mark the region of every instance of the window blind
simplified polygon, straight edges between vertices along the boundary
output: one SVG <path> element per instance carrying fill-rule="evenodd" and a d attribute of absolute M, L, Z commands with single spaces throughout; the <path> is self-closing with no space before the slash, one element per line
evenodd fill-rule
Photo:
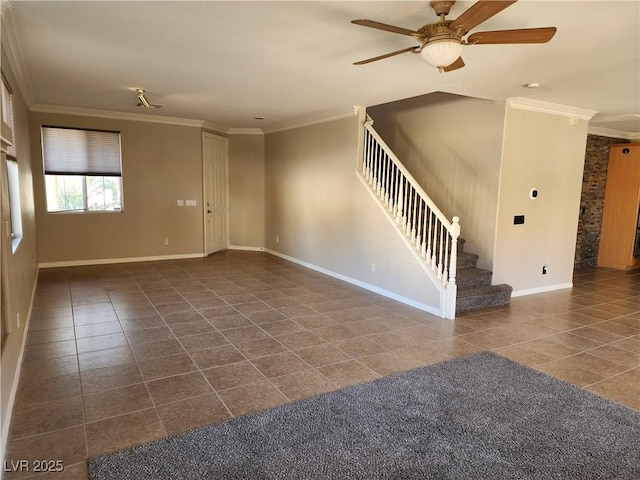
<path fill-rule="evenodd" d="M 121 161 L 120 132 L 42 126 L 42 136 L 44 171 L 46 175 L 75 175 L 98 176 L 121 176 Z"/>
<path fill-rule="evenodd" d="M 16 134 L 14 126 L 13 111 L 13 93 L 3 73 L 2 76 L 2 96 L 1 100 L 2 104 L 2 121 L 11 128 L 14 143 L 7 146 L 6 153 L 12 157 L 16 157 L 15 138 Z"/>

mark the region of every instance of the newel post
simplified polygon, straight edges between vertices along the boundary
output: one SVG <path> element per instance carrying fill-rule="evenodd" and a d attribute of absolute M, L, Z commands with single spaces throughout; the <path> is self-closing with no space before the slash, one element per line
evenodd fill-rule
<path fill-rule="evenodd" d="M 455 284 L 456 277 L 457 255 L 457 247 L 458 239 L 460 232 L 459 217 L 455 216 L 452 219 L 452 224 L 450 229 L 451 243 L 451 250 L 449 270 L 449 284 Z"/>
<path fill-rule="evenodd" d="M 370 117 L 366 113 L 366 107 L 354 106 L 354 111 L 358 118 L 358 136 L 357 159 L 357 170 L 364 173 L 366 165 L 366 161 L 365 154 L 366 156 L 365 135 L 365 124 Z"/>
<path fill-rule="evenodd" d="M 459 217 L 454 216 L 449 230 L 449 234 L 451 237 L 451 249 L 449 271 L 449 277 L 445 295 L 446 299 L 445 314 L 444 316 L 449 319 L 455 319 L 457 289 L 456 280 L 457 254 L 457 246 L 460 233 Z"/>

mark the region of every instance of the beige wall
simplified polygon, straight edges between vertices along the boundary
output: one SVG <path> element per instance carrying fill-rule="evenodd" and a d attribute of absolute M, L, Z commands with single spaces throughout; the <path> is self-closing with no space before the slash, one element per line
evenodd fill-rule
<path fill-rule="evenodd" d="M 28 133 L 28 112 L 3 51 L 2 70 L 13 90 L 14 122 L 14 140 L 19 171 L 23 232 L 23 238 L 15 253 L 11 253 L 11 240 L 3 233 L 0 245 L 3 251 L 0 267 L 3 275 L 2 321 L 6 321 L 12 330 L 2 348 L 1 361 L 0 387 L 1 397 L 0 415 L 3 435 L 3 449 L 7 425 L 9 403 L 13 389 L 18 386 L 15 382 L 25 330 L 37 277 L 36 244 L 36 230 Z M 4 225 L 9 219 L 6 167 L 2 164 L 0 170 L 2 174 L 2 188 L 1 231 L 5 232 Z M 20 326 L 17 325 L 17 314 L 21 318 Z"/>
<path fill-rule="evenodd" d="M 265 161 L 264 154 L 265 142 L 264 135 L 230 134 L 229 139 L 229 216 L 230 246 L 238 247 L 261 248 L 265 246 Z"/>
<path fill-rule="evenodd" d="M 201 132 L 199 128 L 132 121 L 46 113 L 32 113 L 31 118 L 31 138 L 38 234 L 38 254 L 40 263 L 73 262 L 201 254 L 203 250 L 202 179 Z M 64 214 L 47 213 L 40 145 L 40 125 L 46 125 L 117 130 L 121 132 L 124 212 L 119 213 Z M 176 202 L 178 200 L 197 200 L 197 207 L 177 207 Z M 168 245 L 163 244 L 166 236 L 169 241 Z"/>
<path fill-rule="evenodd" d="M 494 283 L 504 282 L 513 286 L 515 294 L 531 293 L 570 285 L 572 281 L 577 230 L 588 124 L 587 120 L 580 120 L 578 125 L 572 126 L 570 117 L 559 115 L 520 110 L 507 106 L 504 144 L 494 260 Z M 514 215 L 525 215 L 525 224 L 513 225 Z M 529 197 L 531 188 L 536 188 L 540 194 L 534 201 Z M 542 265 L 548 265 L 548 274 L 542 275 Z"/>
<path fill-rule="evenodd" d="M 358 179 L 355 172 L 358 146 L 358 118 L 345 119 L 266 135 L 266 246 L 270 249 L 298 260 L 425 305 L 438 306 L 438 294 L 409 251 Z M 373 273 L 371 263 L 377 265 Z"/>
<path fill-rule="evenodd" d="M 456 215 L 460 217 L 461 235 L 466 241 L 465 250 L 480 255 L 478 266 L 491 270 L 493 262 L 493 257 L 504 116 L 504 103 L 477 99 L 442 93 L 436 93 L 382 105 L 367 109 L 367 113 L 375 120 L 374 127 L 429 195 L 448 218 Z"/>

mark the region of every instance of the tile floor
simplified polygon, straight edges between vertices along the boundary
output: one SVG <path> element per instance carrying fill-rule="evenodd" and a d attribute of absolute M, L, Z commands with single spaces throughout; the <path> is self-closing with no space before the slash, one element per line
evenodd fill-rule
<path fill-rule="evenodd" d="M 86 458 L 159 438 L 408 369 L 483 350 L 491 350 L 630 407 L 640 410 L 640 274 L 599 269 L 576 272 L 574 289 L 512 299 L 511 306 L 467 314 L 454 321 L 441 319 L 267 254 L 231 251 L 200 259 L 41 270 L 7 448 L 6 461 L 62 460 L 65 468 L 61 474 L 5 473 L 5 478 L 87 479 Z"/>

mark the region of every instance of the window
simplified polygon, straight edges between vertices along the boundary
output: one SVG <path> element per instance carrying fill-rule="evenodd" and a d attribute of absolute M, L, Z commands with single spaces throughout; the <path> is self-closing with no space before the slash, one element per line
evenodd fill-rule
<path fill-rule="evenodd" d="M 18 164 L 16 160 L 9 157 L 6 162 L 8 185 L 10 216 L 10 234 L 12 241 L 12 252 L 15 253 L 22 238 L 22 220 L 18 168 Z"/>
<path fill-rule="evenodd" d="M 45 183 L 48 212 L 65 212 L 122 211 L 122 186 L 121 163 L 120 132 L 43 126 L 41 130 L 42 137 Z"/>
<path fill-rule="evenodd" d="M 22 219 L 18 163 L 16 157 L 16 153 L 15 142 L 10 143 L 3 143 L 4 151 L 7 155 L 6 165 L 9 203 L 10 218 L 6 225 L 7 230 L 7 236 L 11 236 L 12 253 L 15 253 L 22 239 Z M 13 93 L 3 74 L 2 76 L 2 89 L 1 93 L 2 109 L 2 121 L 9 129 L 11 138 L 15 138 L 15 132 L 13 114 Z"/>
<path fill-rule="evenodd" d="M 2 113 L 2 120 L 10 129 L 12 133 L 12 138 L 15 136 L 13 114 L 13 93 L 8 83 L 3 74 L 2 75 L 2 89 L 1 93 Z M 15 142 L 11 141 L 14 143 L 6 145 L 5 150 L 8 156 L 16 157 Z"/>

